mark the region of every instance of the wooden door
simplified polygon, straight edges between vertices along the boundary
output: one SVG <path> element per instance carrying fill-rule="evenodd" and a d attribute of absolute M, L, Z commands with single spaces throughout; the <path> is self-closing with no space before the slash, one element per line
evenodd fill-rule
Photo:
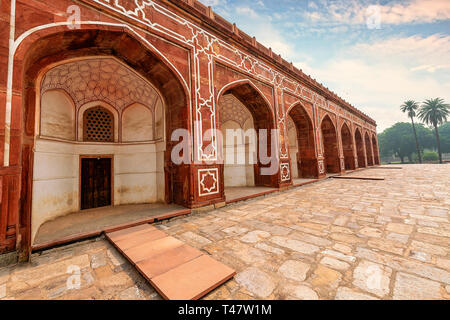
<path fill-rule="evenodd" d="M 102 207 L 111 205 L 111 158 L 83 158 L 81 162 L 81 210 L 86 209 Z"/>

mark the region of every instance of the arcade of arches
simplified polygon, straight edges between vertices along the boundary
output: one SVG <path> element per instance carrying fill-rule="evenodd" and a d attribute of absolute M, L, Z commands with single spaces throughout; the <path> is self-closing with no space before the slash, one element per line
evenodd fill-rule
<path fill-rule="evenodd" d="M 3 30 L 14 30 L 12 39 L 0 43 L 1 66 L 8 71 L 0 74 L 0 172 L 0 254 L 18 249 L 20 257 L 28 257 L 38 230 L 44 224 L 71 213 L 82 214 L 85 210 L 105 206 L 117 207 L 126 205 L 159 204 L 196 208 L 227 204 L 225 189 L 230 187 L 284 189 L 294 185 L 293 179 L 320 179 L 329 174 L 380 164 L 375 121 L 328 90 L 255 40 L 250 41 L 233 25 L 216 19 L 214 14 L 204 15 L 200 9 L 207 8 L 197 1 L 173 1 L 171 7 L 159 0 L 146 1 L 139 5 L 130 0 L 125 10 L 117 1 L 67 0 L 81 7 L 84 20 L 77 29 L 68 28 L 64 21 L 70 18 L 65 6 L 50 7 L 42 0 L 36 0 L 31 8 L 25 0 L 17 0 L 11 10 L 32 10 L 36 19 L 16 19 L 17 13 L 0 18 Z M 189 135 L 183 148 L 177 149 L 182 139 L 172 139 L 176 129 L 184 129 Z M 265 158 L 260 143 L 263 129 L 268 131 Z M 271 165 L 265 160 L 272 156 L 275 160 L 275 171 L 264 174 Z M 175 163 L 172 159 L 174 149 L 185 162 Z M 200 19 L 212 19 L 211 23 L 197 24 Z M 221 140 L 216 129 L 220 129 L 224 136 Z M 205 136 L 212 131 L 210 142 Z M 225 135 L 228 128 L 234 133 Z"/>

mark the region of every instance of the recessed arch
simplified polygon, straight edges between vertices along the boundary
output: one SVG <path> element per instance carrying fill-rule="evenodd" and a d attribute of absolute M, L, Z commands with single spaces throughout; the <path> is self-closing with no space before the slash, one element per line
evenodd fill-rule
<path fill-rule="evenodd" d="M 81 59 L 94 56 L 102 57 L 106 56 L 113 57 L 151 83 L 160 92 L 165 104 L 166 134 L 180 128 L 190 130 L 190 94 L 179 74 L 166 60 L 147 43 L 131 32 L 126 27 L 104 26 L 97 28 L 90 26 L 89 28 L 69 31 L 65 28 L 59 28 L 37 31 L 32 38 L 27 38 L 21 44 L 15 55 L 23 55 L 23 118 L 24 125 L 22 135 L 22 178 L 23 184 L 21 189 L 23 202 L 23 206 L 20 211 L 20 228 L 25 252 L 31 247 L 31 219 L 32 215 L 33 183 L 34 138 L 36 134 L 36 112 L 39 112 L 39 85 L 44 73 L 56 64 L 73 59 Z M 162 151 L 161 163 L 163 167 L 160 172 L 162 176 L 163 185 L 159 188 L 166 191 L 162 195 L 166 202 L 174 202 L 188 207 L 191 200 L 184 188 L 190 178 L 188 173 L 170 162 L 171 149 L 177 142 L 166 141 L 164 148 L 158 148 Z"/>
<path fill-rule="evenodd" d="M 375 134 L 373 134 L 372 137 L 372 143 L 374 159 L 374 165 L 380 165 L 379 152 L 378 148 L 377 139 Z"/>
<path fill-rule="evenodd" d="M 296 151 L 290 152 L 292 161 L 292 166 L 297 166 L 298 178 L 318 178 L 318 172 L 316 154 L 315 138 L 312 120 L 302 103 L 299 102 L 294 104 L 289 108 L 287 113 L 289 118 L 293 120 L 296 139 L 295 143 L 290 140 L 290 144 L 295 144 L 298 148 Z"/>
<path fill-rule="evenodd" d="M 92 101 L 81 106 L 77 112 L 77 141 L 85 141 L 84 132 L 85 123 L 84 122 L 84 116 L 87 110 L 97 107 L 101 107 L 105 109 L 113 115 L 113 121 L 114 121 L 113 125 L 114 129 L 113 134 L 114 139 L 110 142 L 119 142 L 119 114 L 117 110 L 113 107 L 107 103 L 103 101 Z"/>
<path fill-rule="evenodd" d="M 341 135 L 343 152 L 344 158 L 345 170 L 355 170 L 354 149 L 352 135 L 349 127 L 346 122 L 344 122 L 341 127 Z"/>
<path fill-rule="evenodd" d="M 320 128 L 321 128 L 324 152 L 324 161 L 326 173 L 340 173 L 340 162 L 338 144 L 336 129 L 334 124 L 328 114 L 323 117 Z"/>
<path fill-rule="evenodd" d="M 367 162 L 368 166 L 372 166 L 374 165 L 373 156 L 373 149 L 371 140 L 368 133 L 366 131 L 364 141 L 365 142 L 366 154 Z"/>
<path fill-rule="evenodd" d="M 250 142 L 246 147 L 246 161 L 253 160 L 254 163 L 246 163 L 246 171 L 247 181 L 249 181 L 249 166 L 253 165 L 253 173 L 254 181 L 253 185 L 258 186 L 275 186 L 277 183 L 277 175 L 270 176 L 262 174 L 262 168 L 269 166 L 271 164 L 263 165 L 258 157 L 253 154 L 259 155 L 259 144 L 260 130 L 267 130 L 268 144 L 267 150 L 270 157 L 271 155 L 271 130 L 275 128 L 274 114 L 271 105 L 262 92 L 256 87 L 252 81 L 245 79 L 232 82 L 226 85 L 218 92 L 217 103 L 219 107 L 218 126 L 224 140 L 226 136 L 226 132 L 222 132 L 223 116 L 222 107 L 222 100 L 230 95 L 235 99 L 238 104 L 244 107 L 243 112 L 239 112 L 243 117 L 247 113 L 252 120 L 253 125 L 248 125 L 244 128 L 243 124 L 248 120 L 236 120 L 237 123 L 241 123 L 243 130 L 251 129 L 254 133 L 255 139 L 248 137 L 251 141 L 255 140 L 255 143 Z M 239 114 L 226 117 L 226 121 L 233 117 Z M 224 180 L 227 181 L 227 176 L 224 176 Z M 241 175 L 243 175 L 243 169 L 241 169 Z M 252 185 L 252 183 L 247 183 L 247 185 Z M 249 155 L 250 152 L 254 155 Z M 224 143 L 221 145 L 225 147 Z"/>
<path fill-rule="evenodd" d="M 76 138 L 76 108 L 73 100 L 69 94 L 65 90 L 59 89 L 53 89 L 42 94 L 41 101 L 39 128 L 36 128 L 37 133 L 41 136 L 46 137 L 74 141 Z"/>
<path fill-rule="evenodd" d="M 366 163 L 364 151 L 364 143 L 362 137 L 361 132 L 359 128 L 356 128 L 355 131 L 355 140 L 356 150 L 358 162 L 358 168 L 362 168 L 367 166 Z"/>

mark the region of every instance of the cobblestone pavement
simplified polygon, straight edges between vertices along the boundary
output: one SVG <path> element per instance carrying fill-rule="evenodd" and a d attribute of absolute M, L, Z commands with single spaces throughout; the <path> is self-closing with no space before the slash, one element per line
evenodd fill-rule
<path fill-rule="evenodd" d="M 352 174 L 385 177 L 386 181 L 341 180 L 332 179 L 209 212 L 201 213 L 162 224 L 158 227 L 191 245 L 207 252 L 214 258 L 238 270 L 235 278 L 208 295 L 205 299 L 450 299 L 450 225 L 449 220 L 450 198 L 450 165 L 405 165 L 402 170 L 371 169 Z M 102 237 L 33 255 L 31 263 L 0 269 L 0 299 L 161 299 L 158 295 L 134 269 Z M 68 284 L 80 284 L 80 289 L 69 289 Z"/>

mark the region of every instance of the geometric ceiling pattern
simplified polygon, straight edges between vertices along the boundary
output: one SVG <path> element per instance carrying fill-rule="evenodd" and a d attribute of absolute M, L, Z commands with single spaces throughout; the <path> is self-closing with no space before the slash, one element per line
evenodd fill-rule
<path fill-rule="evenodd" d="M 243 129 L 245 123 L 249 118 L 253 118 L 251 112 L 232 94 L 227 94 L 220 97 L 219 108 L 219 118 L 221 123 L 225 123 L 230 120 L 237 122 Z"/>
<path fill-rule="evenodd" d="M 94 101 L 103 101 L 120 110 L 134 103 L 140 103 L 152 109 L 159 96 L 153 87 L 141 77 L 133 71 L 115 60 L 110 58 L 100 58 L 88 58 L 63 64 L 50 69 L 45 75 L 41 84 L 41 95 L 49 90 L 56 89 L 61 89 L 66 91 L 71 97 L 76 105 L 77 109 L 87 103 Z"/>

